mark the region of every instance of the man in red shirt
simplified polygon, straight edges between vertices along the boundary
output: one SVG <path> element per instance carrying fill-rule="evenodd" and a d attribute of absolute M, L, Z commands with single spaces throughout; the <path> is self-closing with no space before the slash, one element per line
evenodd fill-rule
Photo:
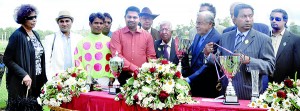
<path fill-rule="evenodd" d="M 142 66 L 142 64 L 148 61 L 148 59 L 156 58 L 156 54 L 154 49 L 154 45 L 152 36 L 144 30 L 140 29 L 138 29 L 139 17 L 140 10 L 136 7 L 135 6 L 131 6 L 126 9 L 125 15 L 124 17 L 126 22 L 126 26 L 116 31 L 112 34 L 112 36 L 110 44 L 110 49 L 112 53 L 113 56 L 115 56 L 116 51 L 118 52 L 120 57 L 124 58 L 124 65 L 123 70 L 118 79 L 121 85 L 125 84 L 127 79 L 131 77 L 132 77 L 132 72 L 136 71 L 138 68 Z"/>

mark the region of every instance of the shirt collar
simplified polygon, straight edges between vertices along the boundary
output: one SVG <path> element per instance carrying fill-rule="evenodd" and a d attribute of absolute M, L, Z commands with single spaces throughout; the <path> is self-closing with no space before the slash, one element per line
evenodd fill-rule
<path fill-rule="evenodd" d="M 245 32 L 241 32 L 237 29 L 236 37 L 237 36 L 239 36 L 237 35 L 241 33 L 245 36 L 243 37 L 246 37 L 250 30 L 249 30 Z"/>
<path fill-rule="evenodd" d="M 281 31 L 280 35 L 283 36 L 284 33 L 286 29 L 285 28 Z M 275 37 L 275 36 L 271 30 L 271 36 L 274 37 Z"/>
<path fill-rule="evenodd" d="M 127 33 L 131 31 L 129 29 L 128 26 L 125 26 L 123 29 L 123 33 Z M 136 30 L 137 33 L 141 33 L 143 29 L 139 29 L 138 26 Z"/>
<path fill-rule="evenodd" d="M 165 45 L 166 44 L 170 47 L 171 47 L 172 37 L 171 37 L 170 41 L 167 43 L 166 43 L 162 40 L 161 44 L 159 45 Z"/>
<path fill-rule="evenodd" d="M 151 33 L 151 29 L 153 28 L 149 28 L 148 30 L 141 28 L 144 30 L 150 33 Z"/>

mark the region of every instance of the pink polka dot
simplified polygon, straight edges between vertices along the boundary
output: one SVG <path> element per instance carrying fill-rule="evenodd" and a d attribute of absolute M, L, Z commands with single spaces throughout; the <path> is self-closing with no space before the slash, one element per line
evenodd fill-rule
<path fill-rule="evenodd" d="M 91 45 L 89 42 L 85 42 L 83 45 L 83 47 L 85 50 L 89 50 Z"/>
<path fill-rule="evenodd" d="M 74 53 L 74 55 L 78 54 L 78 48 L 76 46 Z"/>
<path fill-rule="evenodd" d="M 75 60 L 75 66 L 78 67 L 80 66 L 80 62 L 77 60 Z"/>
<path fill-rule="evenodd" d="M 97 42 L 95 45 L 95 48 L 99 50 L 102 49 L 103 46 L 101 42 Z"/>
<path fill-rule="evenodd" d="M 107 42 L 106 44 L 108 49 L 109 48 L 110 50 L 110 42 Z"/>
<path fill-rule="evenodd" d="M 102 68 L 101 64 L 97 63 L 94 65 L 94 70 L 96 71 L 100 71 Z"/>
<path fill-rule="evenodd" d="M 91 61 L 92 57 L 93 56 L 89 53 L 86 53 L 85 56 L 85 60 L 87 61 Z"/>
<path fill-rule="evenodd" d="M 80 62 L 82 62 L 82 56 L 80 56 L 79 59 Z"/>
<path fill-rule="evenodd" d="M 103 57 L 101 52 L 99 52 L 95 54 L 95 59 L 97 60 L 101 60 L 102 58 Z"/>

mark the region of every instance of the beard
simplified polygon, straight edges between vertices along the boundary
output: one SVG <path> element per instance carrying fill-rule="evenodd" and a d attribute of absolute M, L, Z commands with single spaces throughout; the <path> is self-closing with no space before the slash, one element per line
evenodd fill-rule
<path fill-rule="evenodd" d="M 280 30 L 280 26 L 279 28 L 277 24 L 271 24 L 272 29 L 276 30 Z"/>

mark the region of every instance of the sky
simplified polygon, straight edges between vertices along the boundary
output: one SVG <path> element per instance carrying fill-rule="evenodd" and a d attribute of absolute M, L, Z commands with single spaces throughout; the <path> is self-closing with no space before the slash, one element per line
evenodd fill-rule
<path fill-rule="evenodd" d="M 88 18 L 91 13 L 99 12 L 103 13 L 106 12 L 110 13 L 113 19 L 112 27 L 112 31 L 116 30 L 119 27 L 125 27 L 125 22 L 124 17 L 126 8 L 130 6 L 137 6 L 141 11 L 143 7 L 149 7 L 153 14 L 158 14 L 160 15 L 154 20 L 153 27 L 158 26 L 159 22 L 164 21 L 170 21 L 174 27 L 180 24 L 184 24 L 188 25 L 191 20 L 195 21 L 197 13 L 199 9 L 201 3 L 209 3 L 213 4 L 216 8 L 217 12 L 216 18 L 224 19 L 230 15 L 229 11 L 230 5 L 234 2 L 241 2 L 246 3 L 250 5 L 254 8 L 254 21 L 260 23 L 264 23 L 270 26 L 269 20 L 269 16 L 271 11 L 276 8 L 281 8 L 287 11 L 289 18 L 288 24 L 294 22 L 298 25 L 300 25 L 300 13 L 300 9 L 296 4 L 294 0 L 227 0 L 0 0 L 0 11 L 1 15 L 0 22 L 0 28 L 13 27 L 19 27 L 20 25 L 15 22 L 13 17 L 15 8 L 23 4 L 31 4 L 37 7 L 39 14 L 38 13 L 37 24 L 35 29 L 45 30 L 58 31 L 58 26 L 55 19 L 58 15 L 58 12 L 62 10 L 68 10 L 74 18 L 74 22 L 72 28 L 72 30 L 90 29 L 88 21 Z"/>

